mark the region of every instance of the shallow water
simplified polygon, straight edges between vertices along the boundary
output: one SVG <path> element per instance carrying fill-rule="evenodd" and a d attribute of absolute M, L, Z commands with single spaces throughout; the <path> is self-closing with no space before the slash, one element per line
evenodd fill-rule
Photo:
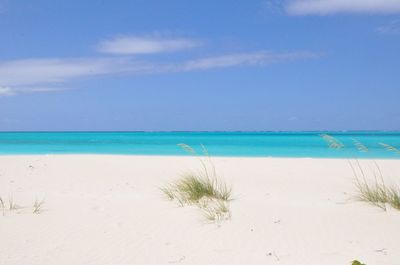
<path fill-rule="evenodd" d="M 218 156 L 281 157 L 353 158 L 400 158 L 400 153 L 389 149 L 381 144 L 388 144 L 400 150 L 400 132 L 0 132 L 0 154 L 125 154 L 148 155 L 183 155 L 188 154 L 176 144 L 184 143 L 192 146 L 201 154 L 201 143 L 206 147 L 211 155 Z M 320 134 L 327 134 L 344 144 L 341 149 L 330 148 L 328 143 Z"/>

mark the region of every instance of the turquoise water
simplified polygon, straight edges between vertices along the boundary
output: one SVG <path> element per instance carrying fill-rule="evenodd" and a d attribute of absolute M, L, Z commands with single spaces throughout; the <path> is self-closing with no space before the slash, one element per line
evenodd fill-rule
<path fill-rule="evenodd" d="M 328 144 L 321 136 L 322 132 L 0 132 L 0 154 L 124 154 L 147 155 L 183 155 L 187 154 L 176 144 L 185 143 L 200 151 L 200 144 L 205 145 L 211 155 L 216 156 L 282 157 L 293 157 L 366 158 L 400 158 L 400 153 L 383 147 L 380 143 L 386 143 L 400 150 L 400 132 L 327 132 L 343 143 L 344 147 L 338 150 L 329 148 Z M 360 150 L 355 144 L 356 140 L 368 148 L 367 152 Z"/>

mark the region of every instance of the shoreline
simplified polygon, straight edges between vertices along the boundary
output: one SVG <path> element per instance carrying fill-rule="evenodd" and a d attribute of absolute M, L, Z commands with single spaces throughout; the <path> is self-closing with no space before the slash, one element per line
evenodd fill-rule
<path fill-rule="evenodd" d="M 189 158 L 208 157 L 203 155 L 160 155 L 126 154 L 100 153 L 70 153 L 58 154 L 54 153 L 42 154 L 29 154 L 31 153 L 23 154 L 1 154 L 0 152 L 0 157 L 26 157 L 33 156 L 31 157 L 50 156 L 85 156 L 83 157 L 96 156 L 103 157 L 107 156 L 114 157 L 126 157 L 149 158 L 183 158 L 187 157 Z M 394 157 L 378 157 L 374 158 L 366 157 L 294 157 L 284 156 L 280 157 L 276 156 L 221 156 L 209 155 L 213 160 L 214 158 L 221 159 L 267 159 L 304 159 L 327 160 L 380 160 L 399 161 L 400 159 L 400 155 L 398 158 Z"/>

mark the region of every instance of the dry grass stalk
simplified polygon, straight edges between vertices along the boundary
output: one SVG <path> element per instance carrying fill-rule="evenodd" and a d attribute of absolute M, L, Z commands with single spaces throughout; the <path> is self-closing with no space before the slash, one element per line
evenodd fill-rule
<path fill-rule="evenodd" d="M 181 206 L 188 205 L 195 205 L 202 209 L 208 220 L 217 221 L 229 219 L 230 215 L 229 206 L 229 202 L 231 199 L 231 187 L 229 186 L 217 176 L 215 167 L 206 148 L 202 145 L 202 151 L 206 158 L 206 159 L 197 155 L 196 151 L 190 146 L 185 144 L 178 144 L 182 149 L 189 153 L 197 156 L 203 169 L 198 173 L 190 172 L 182 175 L 181 178 L 160 189 L 165 194 L 168 199 L 177 201 Z"/>
<path fill-rule="evenodd" d="M 382 172 L 380 168 L 376 162 L 374 163 L 376 170 L 373 170 L 374 182 L 367 181 L 367 176 L 364 169 L 361 165 L 358 160 L 354 164 L 349 161 L 349 163 L 352 169 L 355 180 L 355 185 L 357 189 L 357 193 L 356 198 L 361 201 L 369 203 L 386 211 L 389 204 L 394 209 L 400 210 L 400 188 L 396 185 L 387 186 L 384 180 Z"/>
<path fill-rule="evenodd" d="M 352 138 L 354 139 L 352 139 L 354 144 L 359 151 L 362 152 L 368 152 L 369 150 L 366 146 L 356 139 Z"/>
<path fill-rule="evenodd" d="M 397 148 L 388 144 L 384 143 L 379 143 L 379 145 L 380 145 L 386 149 L 388 151 L 393 152 L 399 155 L 400 155 L 400 150 Z"/>
<path fill-rule="evenodd" d="M 44 200 L 39 201 L 39 200 L 36 199 L 33 206 L 33 213 L 36 214 L 40 214 L 43 210 Z"/>
<path fill-rule="evenodd" d="M 329 148 L 336 149 L 342 149 L 344 146 L 344 144 L 336 138 L 327 134 L 321 134 L 320 136 L 326 141 L 329 147 Z"/>

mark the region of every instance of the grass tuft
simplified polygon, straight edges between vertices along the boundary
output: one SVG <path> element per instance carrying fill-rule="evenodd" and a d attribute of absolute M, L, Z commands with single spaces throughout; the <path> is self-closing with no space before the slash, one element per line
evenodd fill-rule
<path fill-rule="evenodd" d="M 388 201 L 390 205 L 394 208 L 398 210 L 400 210 L 400 188 L 397 186 L 393 186 L 387 189 L 389 190 L 387 191 L 389 200 Z"/>
<path fill-rule="evenodd" d="M 11 195 L 6 203 L 6 201 L 1 197 L 0 198 L 0 209 L 2 212 L 3 216 L 5 216 L 7 212 L 11 212 L 15 210 L 22 210 L 17 213 L 22 213 L 26 211 L 24 210 L 31 209 L 31 207 L 27 207 L 21 206 L 15 203 L 14 199 Z M 32 213 L 36 214 L 40 214 L 43 210 L 44 200 L 38 201 L 40 200 L 35 200 L 35 201 L 32 207 Z"/>
<path fill-rule="evenodd" d="M 0 198 L 0 208 L 1 206 L 3 217 L 5 214 L 6 207 L 3 199 L 2 198 L 1 196 Z"/>
<path fill-rule="evenodd" d="M 387 186 L 384 181 L 383 175 L 378 165 L 375 162 L 376 172 L 374 169 L 373 174 L 375 179 L 372 183 L 367 181 L 365 171 L 357 160 L 354 165 L 350 162 L 349 162 L 352 169 L 355 180 L 355 185 L 357 189 L 357 194 L 356 198 L 361 201 L 369 203 L 386 211 L 388 205 L 395 209 L 400 210 L 400 188 L 395 185 Z"/>
<path fill-rule="evenodd" d="M 33 206 L 33 213 L 36 214 L 40 214 L 43 210 L 44 200 L 39 201 L 39 200 L 36 199 Z"/>
<path fill-rule="evenodd" d="M 14 201 L 13 197 L 9 197 L 9 201 L 8 210 L 11 211 L 16 210 L 20 208 Z"/>
<path fill-rule="evenodd" d="M 215 167 L 210 157 L 206 148 L 202 145 L 202 153 L 209 159 L 204 159 L 204 157 L 198 157 L 202 166 L 202 170 L 198 173 L 194 172 L 190 172 L 182 175 L 179 179 L 161 188 L 161 190 L 169 200 L 176 200 L 181 206 L 190 205 L 195 205 L 202 209 L 207 219 L 211 221 L 216 221 L 225 220 L 230 218 L 229 201 L 232 200 L 232 188 L 219 178 L 216 172 Z M 185 151 L 191 154 L 197 155 L 196 151 L 188 145 L 184 144 L 178 144 Z"/>
<path fill-rule="evenodd" d="M 223 201 L 213 201 L 215 202 L 208 203 L 202 207 L 202 208 L 205 218 L 211 222 L 218 222 L 230 219 L 231 218 L 231 214 L 230 210 L 229 205 L 227 202 Z"/>
<path fill-rule="evenodd" d="M 231 189 L 228 185 L 214 177 L 214 178 L 206 177 L 202 175 L 198 175 L 191 173 L 185 174 L 179 179 L 173 183 L 161 189 L 168 198 L 172 200 L 177 199 L 188 204 L 192 204 L 199 203 L 200 199 L 207 198 L 217 200 L 227 201 L 231 200 Z"/>
<path fill-rule="evenodd" d="M 169 200 L 174 200 L 175 196 L 174 190 L 170 187 L 166 186 L 167 187 L 161 187 L 160 189 L 166 196 Z"/>

